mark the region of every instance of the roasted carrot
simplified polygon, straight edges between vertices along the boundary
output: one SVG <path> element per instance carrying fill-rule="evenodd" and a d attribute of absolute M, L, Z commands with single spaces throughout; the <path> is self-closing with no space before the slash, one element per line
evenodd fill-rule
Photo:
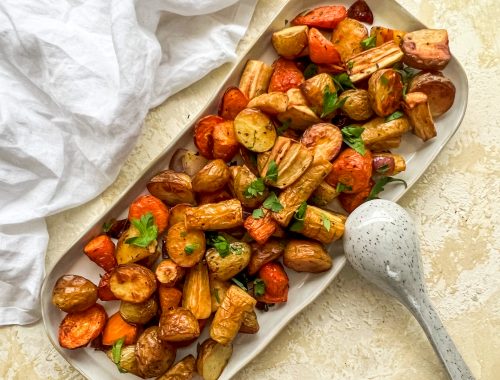
<path fill-rule="evenodd" d="M 94 262 L 101 267 L 107 272 L 111 271 L 117 264 L 115 256 L 115 246 L 113 242 L 109 236 L 105 235 L 101 235 L 92 239 L 84 248 L 84 253 Z"/>
<path fill-rule="evenodd" d="M 364 202 L 368 196 L 374 184 L 371 180 L 368 186 L 357 193 L 352 194 L 344 193 L 339 194 L 338 198 L 344 210 L 350 213 L 356 208 Z"/>
<path fill-rule="evenodd" d="M 226 89 L 219 105 L 219 109 L 218 113 L 223 119 L 228 120 L 234 120 L 237 114 L 244 109 L 247 105 L 249 101 L 247 97 L 239 88 L 235 87 L 230 87 Z"/>
<path fill-rule="evenodd" d="M 286 302 L 287 300 L 289 285 L 289 279 L 282 265 L 277 262 L 269 262 L 262 266 L 259 271 L 259 276 L 265 284 L 265 293 L 261 296 L 256 297 L 258 301 L 266 303 L 279 303 Z"/>
<path fill-rule="evenodd" d="M 294 61 L 288 60 L 283 58 L 279 58 L 272 65 L 274 69 L 273 73 L 271 77 L 268 92 L 285 92 L 292 88 L 296 88 L 304 81 L 304 77 L 302 72 L 298 68 Z"/>
<path fill-rule="evenodd" d="M 326 6 L 318 7 L 312 10 L 303 13 L 299 15 L 292 20 L 292 25 L 307 25 L 311 27 L 323 28 L 328 29 L 334 29 L 338 23 L 347 17 L 347 11 L 345 7 L 337 5 L 330 6 Z"/>
<path fill-rule="evenodd" d="M 208 159 L 213 159 L 213 134 L 215 126 L 220 123 L 224 122 L 224 119 L 222 117 L 215 115 L 207 115 L 199 120 L 195 125 L 194 134 L 194 143 L 201 155 Z"/>
<path fill-rule="evenodd" d="M 151 213 L 153 215 L 155 223 L 158 228 L 158 233 L 163 232 L 168 225 L 169 213 L 167 206 L 159 199 L 151 195 L 141 195 L 130 205 L 128 218 L 131 222 L 133 218 L 134 219 L 138 220 L 147 213 Z"/>
<path fill-rule="evenodd" d="M 264 215 L 260 218 L 256 218 L 251 215 L 246 219 L 243 226 L 247 231 L 250 236 L 259 244 L 265 244 L 268 239 L 273 235 L 276 230 L 278 226 L 277 222 L 273 219 L 270 212 L 266 209 L 261 209 Z"/>
<path fill-rule="evenodd" d="M 103 301 L 106 301 L 117 300 L 117 299 L 111 291 L 109 285 L 109 281 L 111 274 L 112 273 L 108 272 L 101 276 L 100 281 L 98 285 L 98 298 Z"/>
<path fill-rule="evenodd" d="M 345 193 L 355 193 L 359 192 L 367 187 L 370 181 L 372 174 L 372 155 L 367 149 L 364 155 L 362 155 L 350 147 L 342 151 L 333 163 L 333 167 L 330 173 L 325 179 L 327 183 Z"/>
<path fill-rule="evenodd" d="M 231 160 L 238 152 L 240 145 L 236 137 L 234 126 L 232 121 L 225 121 L 216 125 L 213 132 L 213 155 L 215 159 L 221 159 L 227 162 Z"/>
<path fill-rule="evenodd" d="M 123 337 L 125 345 L 135 344 L 137 340 L 139 331 L 138 327 L 130 324 L 125 321 L 121 316 L 119 312 L 117 312 L 110 317 L 104 328 L 102 339 L 102 344 L 110 346 Z"/>
<path fill-rule="evenodd" d="M 309 55 L 312 62 L 319 64 L 337 64 L 341 63 L 341 57 L 339 53 L 336 49 L 332 42 L 322 35 L 320 31 L 312 27 L 309 32 Z"/>
<path fill-rule="evenodd" d="M 59 327 L 58 339 L 60 346 L 69 349 L 74 349 L 85 346 L 99 335 L 102 331 L 105 325 L 107 316 L 103 307 L 96 303 L 95 305 L 81 312 L 67 314 L 65 318 L 62 321 Z"/>
<path fill-rule="evenodd" d="M 182 297 L 182 292 L 178 289 L 170 287 L 164 284 L 160 284 L 158 288 L 159 293 L 160 307 L 162 311 L 165 311 L 175 307 L 179 307 Z"/>

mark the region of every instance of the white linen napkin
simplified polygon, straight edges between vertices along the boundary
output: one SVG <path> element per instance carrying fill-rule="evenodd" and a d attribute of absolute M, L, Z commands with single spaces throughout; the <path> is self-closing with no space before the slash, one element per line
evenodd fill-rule
<path fill-rule="evenodd" d="M 234 59 L 237 44 L 245 32 L 254 10 L 256 0 L 152 0 L 148 1 L 116 0 L 3 0 L 0 4 L 0 325 L 32 323 L 39 318 L 39 291 L 44 273 L 44 255 L 48 240 L 44 217 L 86 202 L 100 193 L 114 181 L 124 160 L 134 145 L 147 111 L 225 62 Z"/>

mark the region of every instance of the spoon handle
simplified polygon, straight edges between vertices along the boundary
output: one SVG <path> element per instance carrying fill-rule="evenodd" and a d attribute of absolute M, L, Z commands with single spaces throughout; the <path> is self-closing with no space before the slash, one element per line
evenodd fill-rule
<path fill-rule="evenodd" d="M 410 299 L 408 306 L 411 311 L 423 329 L 431 343 L 436 353 L 448 372 L 449 376 L 452 380 L 474 380 L 474 377 L 448 334 L 439 317 L 436 311 L 432 305 L 427 295 L 424 293 L 422 298 L 418 300 Z"/>

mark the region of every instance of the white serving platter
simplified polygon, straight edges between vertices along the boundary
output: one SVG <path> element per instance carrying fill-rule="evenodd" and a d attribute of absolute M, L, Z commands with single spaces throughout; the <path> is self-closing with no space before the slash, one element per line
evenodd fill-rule
<path fill-rule="evenodd" d="M 354 1 L 320 1 L 292 0 L 286 4 L 253 46 L 222 82 L 219 90 L 205 108 L 185 128 L 183 133 L 171 142 L 161 155 L 145 169 L 144 173 L 126 191 L 101 217 L 94 221 L 88 231 L 83 234 L 47 273 L 41 292 L 41 307 L 45 328 L 50 341 L 61 355 L 86 378 L 95 380 L 114 379 L 137 379 L 135 375 L 118 373 L 115 365 L 102 353 L 90 348 L 68 350 L 61 348 L 58 343 L 58 327 L 65 314 L 52 305 L 51 300 L 53 286 L 58 278 L 65 274 L 80 274 L 97 284 L 103 271 L 83 254 L 83 247 L 90 239 L 100 233 L 103 222 L 124 215 L 129 205 L 139 194 L 143 193 L 148 180 L 156 173 L 166 168 L 174 151 L 182 147 L 193 148 L 192 133 L 195 121 L 205 114 L 216 113 L 219 100 L 225 88 L 237 84 L 244 65 L 248 59 L 260 59 L 270 64 L 276 59 L 276 55 L 270 43 L 272 32 L 284 28 L 286 20 L 290 20 L 303 10 L 326 4 L 341 4 L 347 7 Z M 220 379 L 224 380 L 232 377 L 265 348 L 270 341 L 282 330 L 284 326 L 310 303 L 328 286 L 346 264 L 340 241 L 330 246 L 330 251 L 334 257 L 334 265 L 330 271 L 320 274 L 306 274 L 287 271 L 290 281 L 289 301 L 285 304 L 276 306 L 266 313 L 257 311 L 261 331 L 253 335 L 240 334 L 234 341 L 234 352 Z M 437 137 L 425 143 L 410 134 L 404 135 L 402 145 L 395 152 L 404 155 L 407 163 L 407 170 L 397 177 L 404 179 L 410 188 L 423 173 L 457 130 L 464 116 L 467 104 L 468 86 L 466 74 L 458 61 L 453 57 L 444 72 L 452 81 L 456 87 L 456 98 L 453 106 L 447 113 L 436 120 L 438 133 Z M 368 1 L 374 15 L 374 24 L 409 31 L 420 29 L 425 26 L 393 0 Z M 381 195 L 385 199 L 396 201 L 408 190 L 399 185 L 389 185 Z M 178 350 L 177 360 L 190 353 L 196 355 L 196 343 L 189 348 Z M 109 316 L 118 309 L 118 301 L 103 303 Z M 207 337 L 207 328 L 199 341 Z"/>

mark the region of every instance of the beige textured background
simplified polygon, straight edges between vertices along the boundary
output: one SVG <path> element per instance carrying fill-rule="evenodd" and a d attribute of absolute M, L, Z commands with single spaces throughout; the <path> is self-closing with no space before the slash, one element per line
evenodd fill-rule
<path fill-rule="evenodd" d="M 500 169 L 499 165 L 500 127 L 498 120 L 500 76 L 499 62 L 500 44 L 498 30 L 494 28 L 500 19 L 498 0 L 397 0 L 429 26 L 443 27 L 449 30 L 452 51 L 464 65 L 468 75 L 470 87 L 469 107 L 462 125 L 455 136 L 417 184 L 410 190 L 400 203 L 411 211 L 419 225 L 427 284 L 433 301 L 449 331 L 477 379 L 490 380 L 500 379 L 500 249 L 498 196 L 500 192 Z M 249 365 L 236 378 L 240 380 L 255 379 L 445 379 L 444 374 L 430 346 L 418 325 L 402 306 L 373 288 L 347 266 L 325 293 L 303 312 Z M 83 206 L 49 218 L 48 223 L 51 237 L 46 261 L 49 267 L 57 260 L 89 223 L 107 207 L 180 130 L 192 115 L 202 108 L 231 66 L 227 64 L 196 84 L 176 95 L 148 116 L 139 142 L 127 161 L 117 181 L 101 196 Z M 9 327 L 0 329 L 0 379 L 82 379 L 80 375 L 68 365 L 51 346 L 40 322 L 29 327 Z M 262 0 L 259 4 L 247 35 L 239 48 L 240 53 L 245 50 L 282 5 L 285 0 Z"/>

